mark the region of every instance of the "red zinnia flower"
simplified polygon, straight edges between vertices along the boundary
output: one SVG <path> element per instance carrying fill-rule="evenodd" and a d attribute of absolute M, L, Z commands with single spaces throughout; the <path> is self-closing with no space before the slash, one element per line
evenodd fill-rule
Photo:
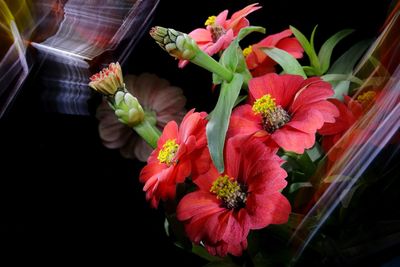
<path fill-rule="evenodd" d="M 246 104 L 235 109 L 232 115 L 228 132 L 228 136 L 245 135 L 253 135 L 264 140 L 268 146 L 278 146 L 288 151 L 292 151 L 300 154 L 304 153 L 304 149 L 310 148 L 314 145 L 316 131 L 322 127 L 325 122 L 329 122 L 333 123 L 339 114 L 337 108 L 326 99 L 334 94 L 330 84 L 317 77 L 310 78 L 305 80 L 300 76 L 296 75 L 279 75 L 272 73 L 260 77 L 254 78 L 249 81 L 249 87 L 250 95 L 249 100 L 250 104 Z"/>
<path fill-rule="evenodd" d="M 202 172 L 199 168 L 207 167 L 201 157 L 206 153 L 203 153 L 206 147 L 206 141 L 205 128 L 206 122 L 205 118 L 207 114 L 205 112 L 199 113 L 191 110 L 183 119 L 179 129 L 176 121 L 171 121 L 166 125 L 162 134 L 158 142 L 158 147 L 152 153 L 148 159 L 148 164 L 142 170 L 140 174 L 140 181 L 145 183 L 143 190 L 146 191 L 146 199 L 151 201 L 151 205 L 155 208 L 157 207 L 160 199 L 164 200 L 171 199 L 175 197 L 177 183 L 182 183 L 186 177 L 190 175 L 193 169 L 198 172 Z M 199 160 L 201 165 L 192 162 L 193 159 Z M 191 156 L 196 154 L 196 158 Z"/>
<path fill-rule="evenodd" d="M 281 224 L 287 222 L 291 208 L 289 202 L 280 192 L 287 184 L 286 179 L 287 173 L 280 167 L 282 160 L 270 149 L 257 140 L 253 139 L 246 143 L 239 146 L 231 140 L 227 142 L 225 153 L 225 172 L 221 175 L 213 165 L 206 174 L 201 175 L 194 180 L 199 190 L 188 194 L 181 200 L 177 208 L 177 218 L 185 223 L 185 229 L 190 239 L 198 245 L 201 241 L 211 254 L 223 256 L 229 253 L 239 256 L 247 246 L 247 236 L 250 229 L 260 229 L 272 224 Z"/>
<path fill-rule="evenodd" d="M 256 5 L 259 3 L 255 3 L 247 6 L 243 9 L 234 13 L 230 19 L 227 19 L 228 11 L 229 10 L 225 10 L 217 16 L 210 16 L 205 23 L 206 28 L 200 28 L 196 29 L 189 33 L 189 34 L 196 42 L 200 48 L 209 55 L 211 56 L 217 53 L 222 50 L 226 49 L 242 28 L 249 26 L 249 21 L 245 17 L 249 14 L 261 8 L 261 7 Z M 187 60 L 180 60 L 179 67 L 184 67 L 188 62 Z"/>
<path fill-rule="evenodd" d="M 271 48 L 275 47 L 284 50 L 296 58 L 302 58 L 304 50 L 296 38 L 289 38 L 292 34 L 292 30 L 288 29 L 276 34 L 270 35 L 265 38 L 258 43 L 250 46 L 242 51 L 246 58 L 246 62 L 249 69 L 254 77 L 263 75 L 267 73 L 275 72 L 275 65 L 278 64 L 264 53 L 260 48 Z"/>

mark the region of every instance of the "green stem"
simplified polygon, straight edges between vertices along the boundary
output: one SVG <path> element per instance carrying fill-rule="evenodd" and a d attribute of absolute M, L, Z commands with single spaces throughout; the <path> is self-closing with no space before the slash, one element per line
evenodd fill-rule
<path fill-rule="evenodd" d="M 153 148 L 157 148 L 157 142 L 161 134 L 161 132 L 147 120 L 145 120 L 139 124 L 135 126 L 133 126 L 133 129 Z"/>
<path fill-rule="evenodd" d="M 242 75 L 243 77 L 243 83 L 242 87 L 243 89 L 248 90 L 248 84 L 249 80 L 253 77 L 252 76 L 250 72 L 246 67 L 245 70 Z"/>
<path fill-rule="evenodd" d="M 220 76 L 223 79 L 229 82 L 233 79 L 233 73 L 204 52 L 203 51 L 199 49 L 198 53 L 196 54 L 194 58 L 190 60 L 193 63 L 216 74 Z"/>

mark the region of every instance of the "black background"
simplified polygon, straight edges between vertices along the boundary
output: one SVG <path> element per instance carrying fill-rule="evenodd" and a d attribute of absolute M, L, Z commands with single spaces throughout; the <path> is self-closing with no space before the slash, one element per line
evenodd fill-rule
<path fill-rule="evenodd" d="M 0 252 L 11 256 L 16 261 L 24 260 L 54 263 L 70 262 L 75 263 L 90 263 L 110 260 L 115 264 L 121 260 L 131 265 L 144 260 L 146 265 L 154 265 L 160 261 L 167 266 L 201 266 L 204 262 L 174 246 L 164 233 L 162 210 L 151 209 L 145 200 L 141 185 L 138 181 L 138 174 L 143 163 L 122 159 L 117 151 L 109 150 L 103 147 L 97 131 L 98 121 L 93 117 L 73 116 L 44 112 L 39 101 L 40 89 L 36 86 L 35 77 L 31 76 L 0 126 L 0 167 L 0 243 L 9 248 Z M 314 26 L 319 25 L 316 40 L 317 47 L 329 36 L 344 28 L 355 28 L 357 32 L 341 44 L 335 52 L 334 57 L 358 40 L 376 37 L 388 11 L 389 2 L 383 0 L 370 4 L 360 0 L 334 1 L 264 1 L 262 9 L 248 16 L 252 24 L 266 27 L 269 35 L 293 25 L 309 36 Z M 187 108 L 210 111 L 216 96 L 211 93 L 211 74 L 191 64 L 182 70 L 177 68 L 177 63 L 157 46 L 146 32 L 141 41 L 131 55 L 123 73 L 152 72 L 183 88 L 188 99 Z M 205 1 L 179 1 L 161 0 L 152 24 L 170 27 L 185 32 L 201 27 L 208 16 L 217 14 L 227 7 L 233 12 L 254 1 L 223 0 Z M 97 104 L 96 99 L 91 104 L 93 113 Z"/>

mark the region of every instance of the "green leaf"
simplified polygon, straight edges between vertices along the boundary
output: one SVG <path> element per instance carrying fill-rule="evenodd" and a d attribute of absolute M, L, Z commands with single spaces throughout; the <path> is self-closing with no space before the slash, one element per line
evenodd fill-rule
<path fill-rule="evenodd" d="M 321 77 L 324 81 L 332 83 L 333 82 L 345 81 L 349 81 L 355 83 L 359 85 L 362 85 L 363 83 L 364 82 L 360 79 L 352 75 L 346 74 L 326 74 Z"/>
<path fill-rule="evenodd" d="M 302 188 L 307 187 L 312 187 L 312 184 L 309 182 L 300 182 L 298 183 L 294 183 L 290 185 L 289 193 L 292 193 Z"/>
<path fill-rule="evenodd" d="M 167 218 L 165 218 L 164 223 L 164 229 L 167 236 L 169 237 L 170 235 L 169 226 L 170 228 L 169 223 Z"/>
<path fill-rule="evenodd" d="M 311 149 L 307 149 L 306 152 L 311 160 L 314 162 L 321 158 L 322 154 L 323 156 L 323 151 L 317 141 Z"/>
<path fill-rule="evenodd" d="M 212 73 L 212 81 L 213 85 L 218 85 L 222 83 L 223 81 L 223 79 L 218 75 L 214 73 Z"/>
<path fill-rule="evenodd" d="M 316 170 L 316 166 L 307 153 L 299 154 L 293 153 L 295 152 L 285 151 L 285 155 L 295 160 L 296 164 L 298 164 L 299 168 L 306 176 L 310 178 L 315 172 Z"/>
<path fill-rule="evenodd" d="M 236 73 L 233 78 L 231 82 L 223 82 L 222 85 L 221 90 L 216 106 L 212 112 L 209 116 L 209 121 L 206 128 L 207 137 L 210 154 L 216 168 L 222 173 L 224 170 L 224 166 L 223 153 L 226 133 L 228 128 L 230 117 L 234 104 L 238 97 L 243 83 L 243 79 L 242 75 Z"/>
<path fill-rule="evenodd" d="M 238 70 L 239 66 L 243 68 L 243 66 L 239 65 L 240 57 L 242 57 L 244 62 L 244 56 L 243 56 L 241 48 L 239 46 L 239 41 L 240 41 L 249 34 L 253 32 L 258 32 L 265 33 L 265 28 L 261 27 L 258 27 L 252 26 L 250 27 L 242 28 L 239 32 L 237 37 L 233 40 L 229 46 L 223 53 L 220 59 L 220 63 L 229 69 L 235 72 L 240 72 L 244 70 Z"/>
<path fill-rule="evenodd" d="M 232 71 L 235 71 L 237 67 L 239 59 L 239 53 L 241 53 L 237 40 L 236 38 L 223 53 L 220 59 L 220 63 L 224 66 Z"/>
<path fill-rule="evenodd" d="M 370 45 L 371 44 L 371 40 L 365 40 L 357 43 L 344 53 L 336 60 L 327 73 L 330 74 L 347 74 L 352 73 L 353 70 L 355 65 L 366 50 Z"/>
<path fill-rule="evenodd" d="M 239 42 L 240 41 L 249 34 L 253 32 L 257 32 L 265 34 L 266 33 L 266 29 L 264 27 L 254 26 L 251 26 L 243 28 L 239 31 L 237 38 Z"/>
<path fill-rule="evenodd" d="M 313 47 L 307 39 L 299 30 L 292 26 L 290 26 L 290 28 L 292 32 L 298 41 L 299 41 L 305 52 L 308 56 L 310 61 L 311 66 L 316 67 L 314 68 L 318 69 L 320 68 L 320 64 L 316 53 Z M 312 37 L 314 37 L 313 34 Z M 315 27 L 314 30 L 316 29 Z"/>
<path fill-rule="evenodd" d="M 241 73 L 246 81 L 250 79 L 251 75 L 247 68 L 247 67 L 243 53 L 239 45 L 239 41 L 241 40 L 249 34 L 255 32 L 265 33 L 265 28 L 261 27 L 252 26 L 250 27 L 242 28 L 239 33 L 237 37 L 233 40 L 227 49 L 225 49 L 219 61 L 220 64 L 232 71 L 237 73 Z M 221 84 L 223 81 L 223 79 L 217 75 L 213 73 L 212 80 L 213 78 L 213 84 Z"/>
<path fill-rule="evenodd" d="M 313 68 L 315 67 L 307 66 L 303 66 L 303 69 L 306 75 L 309 76 L 313 76 L 317 75 L 317 71 Z"/>
<path fill-rule="evenodd" d="M 344 97 L 342 96 L 347 95 L 348 95 L 349 91 L 350 83 L 350 81 L 342 81 L 337 83 L 336 82 L 333 86 L 333 89 L 335 93 L 333 97 L 334 98 L 339 99 L 337 100 L 343 101 Z"/>
<path fill-rule="evenodd" d="M 312 49 L 315 51 L 314 40 L 315 35 L 318 25 L 316 25 L 313 30 L 311 36 L 310 41 Z"/>
<path fill-rule="evenodd" d="M 306 78 L 306 76 L 303 70 L 303 69 L 299 63 L 292 55 L 285 51 L 278 48 L 262 48 L 261 50 L 265 52 L 266 54 L 280 65 L 287 74 L 293 74 L 300 75 L 305 78 Z"/>
<path fill-rule="evenodd" d="M 364 53 L 371 43 L 370 39 L 366 41 L 362 41 L 358 43 L 353 46 L 336 60 L 327 73 L 330 74 L 351 74 L 356 64 L 360 58 Z M 331 81 L 335 93 L 334 97 L 340 100 L 343 100 L 343 95 L 349 95 L 350 81 Z"/>
<path fill-rule="evenodd" d="M 221 258 L 214 256 L 208 253 L 206 249 L 204 247 L 197 245 L 193 245 L 192 249 L 192 253 L 193 253 L 211 262 L 216 261 L 221 261 Z"/>
<path fill-rule="evenodd" d="M 321 74 L 325 73 L 328 69 L 329 69 L 331 56 L 334 48 L 341 40 L 353 32 L 354 30 L 350 29 L 347 29 L 340 31 L 335 34 L 326 41 L 325 42 L 322 46 L 318 54 L 320 65 Z"/>

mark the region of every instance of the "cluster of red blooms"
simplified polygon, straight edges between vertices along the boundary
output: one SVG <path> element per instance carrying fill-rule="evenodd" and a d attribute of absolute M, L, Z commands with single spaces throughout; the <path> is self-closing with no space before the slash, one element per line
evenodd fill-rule
<path fill-rule="evenodd" d="M 187 194 L 180 200 L 176 211 L 178 219 L 183 222 L 188 236 L 194 243 L 203 244 L 211 254 L 223 256 L 227 254 L 240 255 L 247 246 L 247 237 L 250 230 L 263 228 L 271 224 L 281 224 L 287 222 L 291 209 L 290 203 L 280 191 L 285 188 L 287 173 L 281 166 L 283 161 L 276 153 L 280 149 L 301 154 L 315 144 L 317 133 L 327 136 L 324 142 L 324 148 L 328 149 L 354 122 L 359 115 L 357 107 L 347 100 L 346 105 L 337 100 L 327 100 L 335 94 L 330 84 L 316 77 L 306 79 L 301 76 L 288 74 L 280 75 L 274 73 L 276 63 L 259 49 L 265 47 L 277 47 L 298 58 L 302 58 L 303 48 L 288 29 L 277 34 L 266 37 L 260 42 L 245 49 L 244 54 L 248 68 L 254 77 L 248 82 L 249 92 L 247 102 L 233 110 L 226 138 L 224 153 L 225 170 L 220 174 L 213 164 L 208 150 L 206 134 L 207 114 L 189 111 L 179 126 L 173 121 L 167 124 L 158 142 L 158 147 L 153 151 L 140 175 L 140 181 L 145 184 L 146 197 L 153 207 L 157 207 L 160 200 L 166 201 L 176 198 L 176 185 L 190 179 L 196 186 L 196 190 Z M 209 17 L 204 28 L 195 30 L 189 34 L 206 54 L 213 55 L 227 48 L 243 27 L 250 26 L 245 16 L 261 7 L 253 4 L 235 13 L 227 20 L 228 11 L 224 11 L 217 16 Z M 180 61 L 180 67 L 188 62 Z"/>

